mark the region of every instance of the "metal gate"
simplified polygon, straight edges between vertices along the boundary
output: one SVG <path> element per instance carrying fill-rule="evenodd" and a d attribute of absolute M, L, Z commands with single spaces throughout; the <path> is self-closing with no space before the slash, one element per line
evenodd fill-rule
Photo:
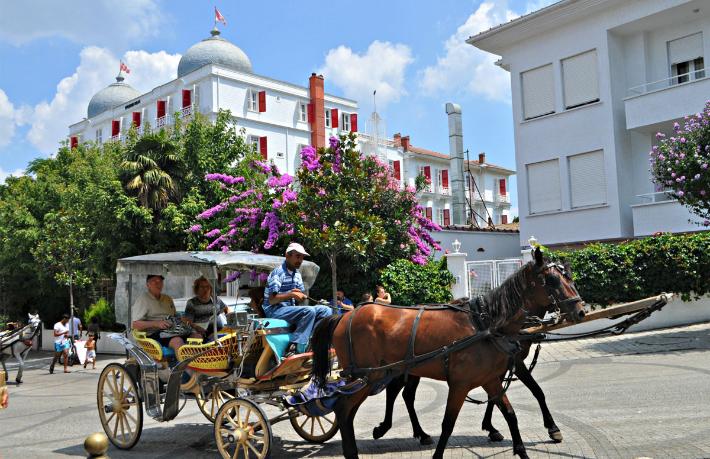
<path fill-rule="evenodd" d="M 522 265 L 522 259 L 516 258 L 514 259 L 475 261 L 468 261 L 466 265 L 468 276 L 468 296 L 483 295 L 496 288 L 502 284 L 506 279 L 517 271 Z"/>

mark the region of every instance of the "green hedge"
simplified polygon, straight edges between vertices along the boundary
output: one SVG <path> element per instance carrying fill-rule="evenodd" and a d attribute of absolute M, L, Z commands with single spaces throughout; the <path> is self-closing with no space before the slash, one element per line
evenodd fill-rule
<path fill-rule="evenodd" d="M 445 256 L 438 261 L 430 261 L 424 265 L 415 264 L 408 260 L 402 259 L 396 261 L 387 266 L 380 274 L 380 282 L 391 296 L 393 304 L 408 305 L 427 303 L 443 303 L 452 300 L 450 287 L 454 281 L 453 275 L 448 270 Z"/>
<path fill-rule="evenodd" d="M 103 298 L 100 298 L 97 302 L 91 305 L 84 313 L 84 326 L 86 327 L 90 324 L 93 317 L 98 317 L 100 327 L 104 330 L 115 328 L 115 313 L 113 305 Z"/>
<path fill-rule="evenodd" d="M 571 267 L 579 293 L 587 303 L 601 305 L 638 300 L 665 292 L 679 293 L 685 301 L 710 293 L 710 231 L 681 235 L 664 234 L 617 244 L 593 244 L 573 252 L 552 252 L 551 257 L 568 263 Z"/>

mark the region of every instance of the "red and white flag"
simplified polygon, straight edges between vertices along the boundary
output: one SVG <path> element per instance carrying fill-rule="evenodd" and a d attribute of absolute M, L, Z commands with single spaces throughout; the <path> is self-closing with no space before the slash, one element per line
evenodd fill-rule
<path fill-rule="evenodd" d="M 218 21 L 219 22 L 223 23 L 226 27 L 227 23 L 226 20 L 224 17 L 216 7 L 215 8 L 215 25 Z"/>
<path fill-rule="evenodd" d="M 122 71 L 126 73 L 126 74 L 130 74 L 130 70 L 125 63 L 121 62 L 120 63 L 120 71 Z"/>

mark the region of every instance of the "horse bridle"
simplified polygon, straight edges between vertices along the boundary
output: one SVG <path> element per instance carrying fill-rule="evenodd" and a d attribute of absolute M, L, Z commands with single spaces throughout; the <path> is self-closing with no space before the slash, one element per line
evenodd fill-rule
<path fill-rule="evenodd" d="M 554 311 L 557 314 L 558 318 L 562 318 L 561 311 L 565 311 L 572 304 L 583 301 L 576 288 L 570 274 L 561 263 L 550 262 L 543 266 L 535 268 L 535 274 L 541 285 L 544 287 L 550 301 L 546 309 Z M 554 269 L 566 279 L 569 281 L 569 286 L 573 291 L 575 295 L 564 299 L 560 299 L 557 294 L 558 290 L 549 285 L 545 279 L 546 271 L 550 269 Z M 532 317 L 529 312 L 524 306 L 523 309 L 528 317 Z M 536 282 L 532 281 L 531 287 L 536 287 Z"/>

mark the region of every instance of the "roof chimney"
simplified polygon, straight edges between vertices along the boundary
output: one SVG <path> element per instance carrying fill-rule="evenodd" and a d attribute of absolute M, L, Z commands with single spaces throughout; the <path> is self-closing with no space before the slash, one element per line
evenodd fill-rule
<path fill-rule="evenodd" d="M 313 108 L 313 121 L 311 124 L 311 145 L 317 149 L 326 146 L 325 123 L 324 92 L 324 76 L 313 73 L 309 78 L 310 102 Z"/>
<path fill-rule="evenodd" d="M 485 152 L 481 152 L 480 154 L 479 152 L 479 161 L 478 159 L 479 164 L 484 164 L 485 162 Z"/>
<path fill-rule="evenodd" d="M 401 138 L 401 144 L 404 150 L 405 151 L 407 151 L 409 149 L 410 145 L 410 138 L 408 135 Z"/>
<path fill-rule="evenodd" d="M 396 133 L 393 135 L 393 139 L 395 147 L 397 147 L 401 146 L 401 135 L 400 133 Z"/>
<path fill-rule="evenodd" d="M 454 225 L 465 225 L 466 221 L 466 200 L 464 184 L 463 136 L 462 131 L 462 122 L 461 109 L 458 104 L 450 103 L 446 103 L 446 112 L 448 116 L 449 142 L 449 150 L 451 165 L 452 212 Z"/>

